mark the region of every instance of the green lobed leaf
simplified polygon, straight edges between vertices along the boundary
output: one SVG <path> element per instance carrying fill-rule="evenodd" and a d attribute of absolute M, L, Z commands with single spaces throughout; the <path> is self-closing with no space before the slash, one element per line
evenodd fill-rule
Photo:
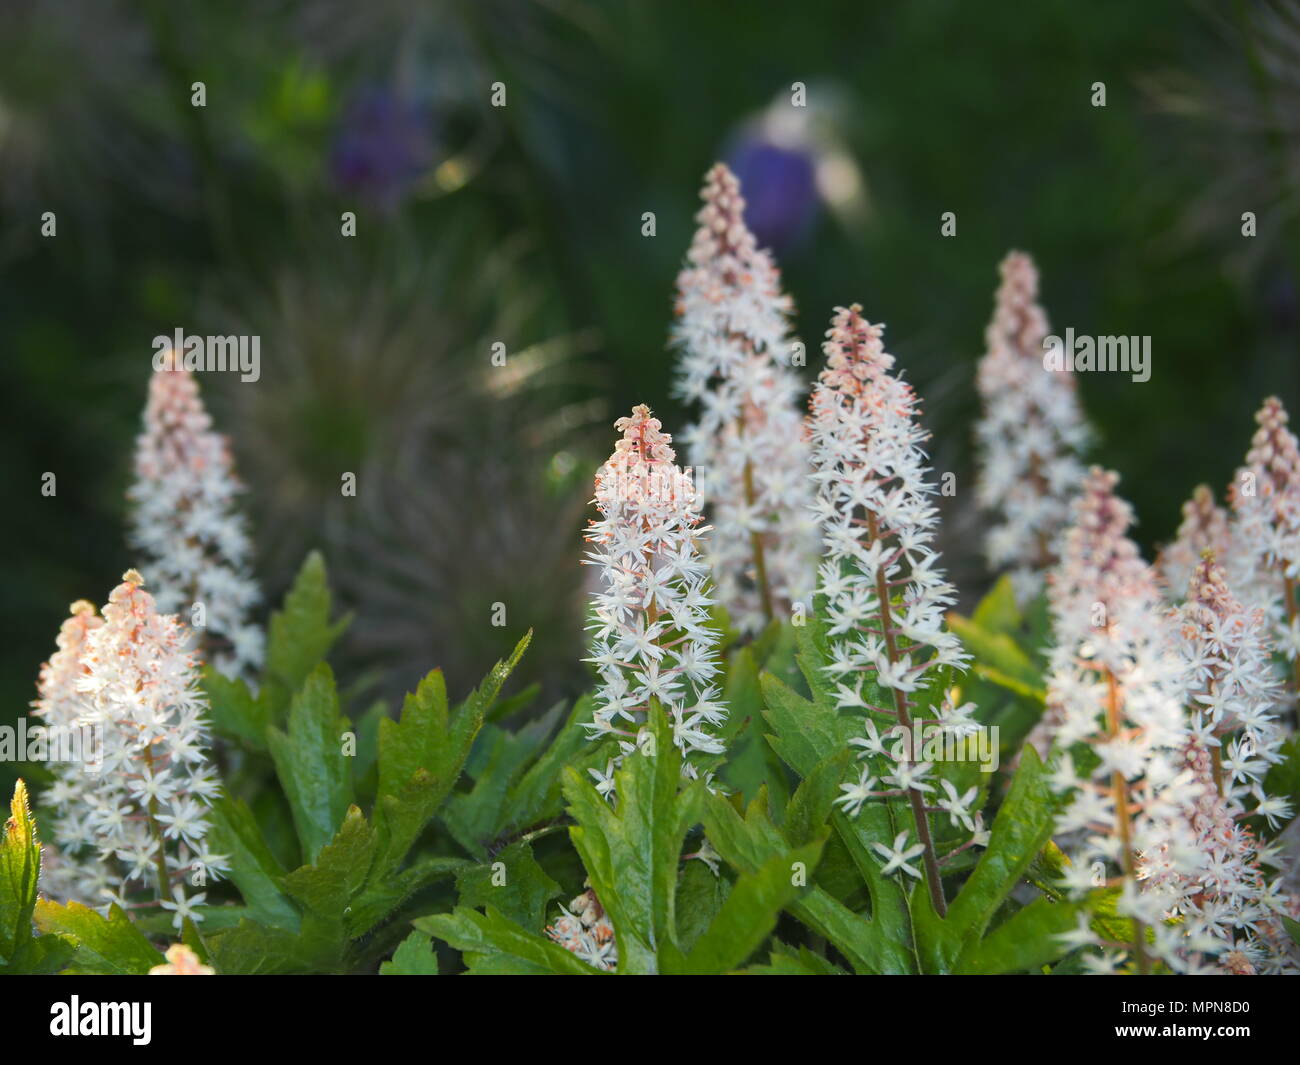
<path fill-rule="evenodd" d="M 540 931 L 545 923 L 546 904 L 561 894 L 560 886 L 536 863 L 528 843 L 520 841 L 493 855 L 490 861 L 463 868 L 457 877 L 457 888 L 461 905 L 477 908 L 491 906 L 527 930 Z"/>
<path fill-rule="evenodd" d="M 376 847 L 376 834 L 357 807 L 350 806 L 334 839 L 321 849 L 314 863 L 302 866 L 282 877 L 283 890 L 303 908 L 297 936 L 286 929 L 267 926 L 256 920 L 242 920 L 236 928 L 220 934 L 215 941 L 214 956 L 226 972 L 263 972 L 342 971 L 347 943 L 362 932 L 353 927 L 353 905 L 366 882 Z M 258 936 L 268 936 L 271 944 L 264 949 L 284 953 L 284 958 L 257 959 L 255 941 Z"/>
<path fill-rule="evenodd" d="M 905 945 L 901 951 L 885 928 L 870 918 L 854 913 L 816 884 L 789 905 L 790 912 L 806 926 L 831 941 L 860 973 L 904 973 L 914 971 L 911 957 Z M 743 817 L 730 802 L 720 796 L 712 795 L 704 799 L 703 818 L 707 837 L 724 860 L 742 874 L 756 872 L 768 862 L 787 853 L 790 845 L 767 816 L 763 795 L 750 803 Z"/>
<path fill-rule="evenodd" d="M 727 896 L 731 886 L 729 881 L 709 868 L 702 860 L 692 860 L 684 863 L 678 878 L 675 907 L 677 920 L 676 941 L 681 950 L 688 953 L 694 944 L 712 923 Z"/>
<path fill-rule="evenodd" d="M 276 771 L 291 808 L 304 863 L 312 862 L 323 847 L 332 840 L 353 798 L 351 759 L 343 753 L 342 735 L 350 729 L 350 724 L 341 714 L 332 671 L 322 662 L 290 701 L 287 734 L 274 726 L 267 727 L 267 740 Z"/>
<path fill-rule="evenodd" d="M 987 631 L 994 632 L 1017 633 L 1024 622 L 1024 618 L 1018 605 L 1013 582 L 1009 574 L 1003 574 L 976 607 L 970 620 Z"/>
<path fill-rule="evenodd" d="M 230 865 L 229 878 L 239 890 L 250 916 L 261 923 L 296 932 L 300 923 L 299 911 L 280 889 L 279 882 L 285 872 L 271 852 L 251 811 L 245 802 L 224 797 L 212 804 L 208 842 L 214 852 L 228 856 Z"/>
<path fill-rule="evenodd" d="M 550 939 L 527 931 L 510 921 L 490 905 L 483 914 L 467 906 L 459 906 L 451 913 L 418 918 L 412 922 L 415 928 L 439 938 L 464 954 L 471 971 L 549 972 L 578 975 L 600 974 L 598 970 Z M 480 959 L 490 959 L 495 954 L 503 957 L 482 967 Z"/>
<path fill-rule="evenodd" d="M 453 877 L 473 863 L 461 858 L 430 856 L 414 862 L 397 873 L 389 873 L 376 881 L 372 872 L 372 880 L 352 903 L 346 922 L 348 933 L 353 937 L 363 935 L 418 892 L 440 880 Z"/>
<path fill-rule="evenodd" d="M 925 891 L 913 890 L 912 919 L 922 963 L 927 972 L 950 973 L 963 951 L 975 949 L 993 918 L 1051 836 L 1058 802 L 1048 783 L 1046 771 L 1034 748 L 1026 747 L 1007 797 L 999 810 L 991 828 L 989 844 L 943 919 L 937 916 Z"/>
<path fill-rule="evenodd" d="M 796 950 L 778 941 L 773 947 L 768 964 L 750 966 L 740 971 L 744 975 L 848 975 L 843 969 L 805 947 L 801 947 Z"/>
<path fill-rule="evenodd" d="M 833 704 L 805 699 L 777 677 L 765 673 L 761 679 L 765 705 L 764 717 L 773 731 L 768 737 L 768 742 L 783 760 L 802 778 L 812 774 L 820 763 L 846 749 L 856 730 L 854 723 L 838 714 Z"/>
<path fill-rule="evenodd" d="M 780 913 L 803 891 L 818 860 L 825 837 L 824 833 L 821 838 L 787 853 L 770 859 L 753 872 L 743 873 L 732 887 L 717 916 L 708 929 L 697 941 L 676 970 L 688 974 L 726 973 L 738 967 L 758 949 L 774 928 Z"/>
<path fill-rule="evenodd" d="M 786 778 L 776 757 L 764 738 L 762 726 L 763 699 L 756 653 L 749 647 L 742 647 L 733 654 L 727 665 L 723 696 L 728 709 L 728 718 L 718 737 L 726 744 L 727 754 L 717 773 L 729 788 L 746 798 L 752 798 L 764 784 L 778 806 L 783 806 L 788 797 Z M 774 622 L 769 628 L 768 635 L 781 627 Z"/>
<path fill-rule="evenodd" d="M 268 699 L 254 695 L 243 680 L 229 678 L 209 665 L 203 668 L 202 687 L 208 698 L 208 717 L 217 733 L 242 741 L 255 751 L 266 751 L 266 729 L 272 722 L 271 706 Z"/>
<path fill-rule="evenodd" d="M 1010 789 L 992 824 L 989 843 L 974 871 L 949 909 L 948 920 L 963 930 L 963 935 L 982 934 L 997 910 L 1023 876 L 1029 865 L 1051 837 L 1059 801 L 1049 784 L 1047 772 L 1036 751 L 1030 746 L 1024 750 Z"/>
<path fill-rule="evenodd" d="M 245 917 L 236 927 L 209 935 L 208 942 L 212 963 L 221 974 L 248 975 L 320 973 L 336 973 L 342 971 L 346 937 L 341 923 L 309 912 L 303 916 L 300 932 L 296 934 L 283 929 L 266 926 Z"/>
<path fill-rule="evenodd" d="M 111 906 L 107 917 L 74 901 L 65 905 L 41 898 L 36 901 L 34 913 L 35 923 L 42 932 L 62 938 L 72 946 L 73 952 L 65 972 L 73 974 L 104 975 L 139 975 L 147 973 L 151 967 L 163 964 L 164 958 L 129 920 L 123 910 L 115 904 Z"/>
<path fill-rule="evenodd" d="M 391 959 L 380 964 L 379 975 L 438 975 L 439 971 L 437 958 L 432 946 L 431 938 L 429 934 L 417 930 L 411 932 L 396 949 Z"/>
<path fill-rule="evenodd" d="M 341 922 L 350 903 L 366 882 L 376 847 L 376 833 L 356 806 L 350 806 L 334 839 L 321 849 L 315 862 L 290 872 L 283 879 L 284 889 L 293 898 L 323 919 Z"/>
<path fill-rule="evenodd" d="M 523 775 L 526 767 L 538 757 L 564 711 L 564 703 L 558 703 L 514 732 L 486 723 L 475 742 L 464 772 L 475 782 L 469 791 L 451 795 L 441 810 L 440 819 L 456 839 L 467 851 L 481 858 L 486 856 L 488 847 L 513 827 L 519 827 L 510 795 L 512 787 Z M 552 782 L 557 798 L 559 790 L 557 766 Z"/>
<path fill-rule="evenodd" d="M 839 796 L 839 786 L 844 779 L 852 757 L 851 750 L 845 749 L 821 761 L 797 788 L 786 809 L 782 828 L 785 836 L 793 845 L 802 846 L 817 837 L 832 815 L 834 800 Z"/>
<path fill-rule="evenodd" d="M 505 803 L 499 831 L 528 826 L 560 816 L 563 810 L 562 771 L 569 764 L 580 770 L 604 760 L 604 745 L 590 742 L 585 726 L 591 722 L 594 704 L 591 694 L 585 694 L 576 701 L 565 723 L 550 745 L 510 789 Z"/>
<path fill-rule="evenodd" d="M 614 808 L 572 768 L 565 770 L 564 793 L 576 824 L 569 834 L 585 866 L 594 892 L 611 919 L 617 939 L 620 972 L 651 973 L 660 971 L 659 953 L 672 947 L 677 926 L 675 911 L 677 878 L 684 836 L 697 818 L 701 788 L 697 785 L 682 786 L 679 753 L 672 742 L 671 730 L 662 711 L 652 704 L 648 731 L 632 753 L 628 754 L 614 779 L 617 802 Z"/>
<path fill-rule="evenodd" d="M 488 711 L 531 640 L 531 631 L 521 639 L 508 659 L 497 663 L 482 684 L 453 712 L 449 712 L 445 684 L 440 670 L 433 671 L 422 681 L 414 695 L 407 696 L 400 720 L 380 722 L 379 749 L 379 783 L 374 819 L 381 834 L 380 872 L 396 868 L 456 784 Z"/>
<path fill-rule="evenodd" d="M 839 712 L 824 674 L 826 648 L 822 623 L 814 614 L 798 632 L 800 668 L 815 698 L 806 700 L 787 685 L 768 674 L 762 677 L 766 718 L 773 731 L 768 741 L 787 764 L 805 779 L 815 776 L 823 765 L 849 749 L 849 741 L 860 732 L 860 723 Z M 906 893 L 896 879 L 879 875 L 880 861 L 870 845 L 891 843 L 897 831 L 886 804 L 868 804 L 854 819 L 836 811 L 831 820 L 863 879 L 870 895 L 874 938 L 869 962 L 875 972 L 912 972 L 916 964 Z"/>
<path fill-rule="evenodd" d="M 313 551 L 306 558 L 285 598 L 280 610 L 272 613 L 268 628 L 266 658 L 261 696 L 268 706 L 269 721 L 279 721 L 292 696 L 315 670 L 351 620 L 350 615 L 335 621 L 330 620 L 331 598 L 324 561 L 321 553 Z"/>
<path fill-rule="evenodd" d="M 20 778 L 16 783 L 10 804 L 10 814 L 0 836 L 0 969 L 11 967 L 16 970 L 32 960 L 32 916 L 36 904 L 41 850 L 29 805 L 26 786 Z"/>
<path fill-rule="evenodd" d="M 1069 951 L 1057 937 L 1075 927 L 1082 905 L 1040 897 L 1017 911 L 983 938 L 968 942 L 955 963 L 954 973 L 992 975 L 1019 972 L 1033 973 L 1063 957 Z"/>

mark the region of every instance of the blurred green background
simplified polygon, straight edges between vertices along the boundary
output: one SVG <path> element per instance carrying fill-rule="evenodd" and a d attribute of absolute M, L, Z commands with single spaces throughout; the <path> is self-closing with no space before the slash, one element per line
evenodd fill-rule
<path fill-rule="evenodd" d="M 391 694 L 440 663 L 461 692 L 530 625 L 539 630 L 523 672 L 558 697 L 582 685 L 580 531 L 594 466 L 610 450 L 612 419 L 644 400 L 674 429 L 687 415 L 672 398 L 666 345 L 676 272 L 691 236 L 701 174 L 718 157 L 732 161 L 751 201 L 751 222 L 781 261 L 814 372 L 831 307 L 855 300 L 888 326 L 887 343 L 925 398 L 936 468 L 958 472 L 958 496 L 946 502 L 944 553 L 967 598 L 986 585 L 970 491 L 973 379 L 1001 256 L 1015 246 L 1035 255 L 1055 331 L 1152 336 L 1152 380 L 1098 374 L 1080 381 L 1099 461 L 1120 471 L 1148 549 L 1173 533 L 1180 503 L 1200 480 L 1222 489 L 1245 450 L 1260 399 L 1272 392 L 1297 409 L 1300 20 L 1295 3 L 916 3 L 606 2 L 145 2 L 0 0 L 0 356 L 3 360 L 4 629 L 0 721 L 22 714 L 70 600 L 102 600 L 132 559 L 123 541 L 124 496 L 156 333 L 257 333 L 263 374 L 256 385 L 205 376 L 201 386 L 220 427 L 232 437 L 259 548 L 258 572 L 273 603 L 308 548 L 324 548 L 342 605 L 358 614 L 341 656 L 348 682 Z M 357 499 L 339 496 L 341 472 L 358 473 Z M 1241 236 L 1241 212 L 1257 212 L 1259 236 Z M 357 237 L 340 236 L 341 212 L 357 212 Z M 945 211 L 957 213 L 957 236 L 939 235 Z M 491 626 L 492 603 L 506 603 L 508 626 Z M 790 107 L 793 83 L 806 85 L 807 108 Z M 509 352 L 505 371 L 490 366 L 495 342 Z M 57 215 L 57 237 L 40 235 L 45 211 Z M 57 496 L 40 495 L 44 472 L 57 474 Z M 202 81 L 207 106 L 191 107 L 191 85 Z M 505 85 L 506 107 L 490 106 L 494 82 Z M 1094 82 L 1105 83 L 1106 107 L 1092 106 Z"/>

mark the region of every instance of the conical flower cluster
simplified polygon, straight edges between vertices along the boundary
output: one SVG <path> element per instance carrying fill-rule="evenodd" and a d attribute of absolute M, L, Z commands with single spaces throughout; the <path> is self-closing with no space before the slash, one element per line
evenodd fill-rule
<path fill-rule="evenodd" d="M 1185 604 L 1176 612 L 1181 650 L 1190 670 L 1192 728 L 1214 755 L 1219 790 L 1235 801 L 1253 806 L 1267 802 L 1262 781 L 1269 765 L 1280 761 L 1279 748 L 1284 737 L 1276 713 L 1284 694 L 1270 666 L 1271 649 L 1266 618 L 1260 609 L 1246 610 L 1230 591 L 1224 571 L 1212 553 L 1208 551 L 1191 575 Z"/>
<path fill-rule="evenodd" d="M 868 323 L 857 305 L 837 309 L 823 347 L 827 360 L 814 391 L 809 418 L 817 499 L 814 507 L 822 533 L 825 559 L 820 568 L 819 592 L 826 597 L 830 635 L 846 637 L 843 675 L 872 674 L 880 686 L 906 695 L 924 686 L 927 672 L 937 664 L 959 665 L 965 660 L 957 637 L 943 628 L 944 612 L 955 600 L 955 590 L 938 567 L 939 555 L 930 547 L 939 516 L 931 498 L 937 493 L 922 447 L 930 435 L 917 423 L 919 403 L 913 388 L 891 373 L 895 358 L 883 351 L 882 326 Z"/>
<path fill-rule="evenodd" d="M 1049 598 L 1057 643 L 1051 654 L 1047 700 L 1056 744 L 1062 752 L 1054 776 L 1054 786 L 1071 797 L 1056 826 L 1069 837 L 1073 863 L 1067 886 L 1079 896 L 1102 884 L 1119 885 L 1118 911 L 1135 923 L 1131 954 L 1110 948 L 1089 960 L 1098 971 L 1114 971 L 1130 959 L 1139 971 L 1148 971 L 1155 959 L 1181 972 L 1198 970 L 1200 953 L 1214 948 L 1213 941 L 1167 923 L 1165 917 L 1183 910 L 1187 885 L 1196 881 L 1204 863 L 1190 822 L 1192 808 L 1205 796 L 1204 784 L 1183 763 L 1190 732 L 1185 719 L 1188 691 L 1185 663 L 1176 652 L 1154 574 L 1126 534 L 1133 517 L 1129 505 L 1115 495 L 1116 474 L 1093 468 L 1074 507 L 1074 523 L 1064 539 L 1062 560 L 1049 581 Z M 1068 749 L 1079 742 L 1089 745 L 1095 764 L 1078 766 Z M 1147 943 L 1144 929 L 1151 929 L 1155 941 Z"/>
<path fill-rule="evenodd" d="M 828 668 L 839 686 L 838 705 L 867 713 L 865 736 L 857 742 L 869 758 L 857 785 L 847 785 L 841 800 L 851 811 L 876 794 L 905 794 L 912 800 L 919 842 L 909 849 L 905 833 L 896 841 L 887 860 L 909 874 L 908 857 L 925 856 L 932 894 L 938 889 L 936 856 L 930 844 L 924 797 L 936 789 L 929 763 L 889 755 L 869 717 L 875 713 L 911 732 L 914 693 L 926 686 L 928 676 L 938 665 L 963 665 L 965 656 L 956 637 L 943 628 L 944 615 L 956 596 L 931 545 L 938 518 L 931 499 L 936 492 L 922 447 L 929 435 L 917 424 L 918 400 L 911 387 L 890 372 L 895 360 L 883 350 L 881 326 L 868 323 L 857 305 L 837 309 L 823 349 L 827 360 L 814 390 L 808 422 L 817 490 L 816 512 L 822 532 L 825 560 L 820 569 L 819 593 L 823 596 L 834 658 Z M 936 724 L 966 732 L 969 708 L 949 708 L 950 714 Z M 870 696 L 881 689 L 886 706 Z"/>
<path fill-rule="evenodd" d="M 815 571 L 816 533 L 809 513 L 808 454 L 802 435 L 801 384 L 791 365 L 792 341 L 789 335 L 790 298 L 781 292 L 779 273 L 768 252 L 760 250 L 743 220 L 744 204 L 736 177 L 721 163 L 707 173 L 696 233 L 678 282 L 677 320 L 672 343 L 682 351 L 677 386 L 680 396 L 700 406 L 700 420 L 683 435 L 688 457 L 697 472 L 700 492 L 718 534 L 711 540 L 711 566 L 719 597 L 739 631 L 753 633 L 774 617 L 789 618 L 797 603 L 807 612 Z"/>
<path fill-rule="evenodd" d="M 207 655 L 220 671 L 249 679 L 263 658 L 263 634 L 247 617 L 260 595 L 251 573 L 251 548 L 243 518 L 234 505 L 241 487 L 234 474 L 228 440 L 212 430 L 196 381 L 188 371 L 165 364 L 151 378 L 142 434 L 136 442 L 135 481 L 128 495 L 134 505 L 129 541 L 142 554 L 142 567 L 156 593 L 160 612 L 181 613 L 202 632 Z"/>
<path fill-rule="evenodd" d="M 1251 814 L 1263 816 L 1271 826 L 1284 822 L 1293 815 L 1286 801 L 1264 795 L 1263 780 L 1270 766 L 1280 761 L 1281 728 L 1275 713 L 1283 694 L 1269 665 L 1270 649 L 1264 612 L 1244 609 L 1230 591 L 1222 568 L 1208 550 L 1190 578 L 1186 602 L 1175 614 L 1180 648 L 1190 674 L 1190 730 L 1184 758 L 1203 786 L 1190 816 L 1197 849 L 1206 857 L 1197 880 L 1178 889 L 1188 897 L 1183 911 L 1186 924 L 1221 941 L 1220 965 L 1233 972 L 1293 972 L 1297 962 L 1279 917 L 1300 901 L 1284 898 L 1278 877 L 1270 881 L 1262 867 L 1275 859 L 1242 821 Z"/>
<path fill-rule="evenodd" d="M 1167 595 L 1176 600 L 1181 599 L 1205 551 L 1211 551 L 1219 559 L 1231 557 L 1231 536 L 1228 513 L 1215 502 L 1213 491 L 1204 483 L 1195 488 L 1192 497 L 1182 506 L 1182 520 L 1173 542 L 1161 550 L 1156 562 L 1157 569 Z"/>
<path fill-rule="evenodd" d="M 45 798 L 55 812 L 54 834 L 61 858 L 58 888 L 86 904 L 134 905 L 149 899 L 174 912 L 177 928 L 205 895 L 188 891 L 222 875 L 226 859 L 207 850 L 208 806 L 219 791 L 216 777 L 204 751 L 207 729 L 195 658 L 189 647 L 191 634 L 175 616 L 160 614 L 136 571 L 129 571 L 111 594 L 100 619 L 86 603 L 77 603 L 61 631 L 58 651 L 42 670 L 36 711 L 51 727 L 95 729 L 103 749 L 92 773 L 87 766 L 66 765 Z"/>
<path fill-rule="evenodd" d="M 1270 396 L 1255 417 L 1258 424 L 1243 466 L 1229 490 L 1233 514 L 1233 551 L 1229 573 L 1232 588 L 1248 606 L 1263 608 L 1270 618 L 1275 646 L 1292 662 L 1300 658 L 1300 448 L 1295 435 L 1287 428 L 1288 416 L 1279 399 Z"/>
<path fill-rule="evenodd" d="M 97 900 L 113 885 L 107 868 L 96 860 L 77 860 L 92 848 L 94 841 L 85 821 L 88 797 L 98 785 L 98 773 L 91 768 L 102 756 L 102 751 L 81 751 L 83 762 L 53 761 L 50 766 L 55 780 L 44 793 L 45 805 L 55 812 L 50 831 L 51 843 L 44 848 L 41 887 L 44 894 L 55 899 Z M 94 736 L 83 724 L 84 708 L 78 685 L 85 672 L 82 663 L 89 633 L 103 625 L 92 604 L 82 599 L 71 605 L 69 617 L 62 623 L 56 643 L 57 650 L 41 668 L 37 684 L 38 698 L 32 705 L 33 714 L 41 720 L 52 748 L 75 735 Z"/>
<path fill-rule="evenodd" d="M 690 475 L 676 465 L 670 437 L 643 404 L 614 424 L 622 437 L 596 477 L 595 501 L 601 517 L 590 522 L 585 539 L 592 545 L 583 562 L 598 568 L 599 587 L 592 597 L 590 659 L 600 673 L 592 728 L 595 735 L 615 733 L 624 754 L 631 751 L 652 699 L 657 699 L 672 723 L 674 742 L 684 753 L 683 772 L 692 778 L 699 775 L 690 755 L 722 753 L 724 747 L 710 731 L 725 719 L 726 711 L 713 680 L 718 673 L 717 632 L 710 624 L 708 568 L 701 555 L 703 533 L 698 496 Z M 615 758 L 602 773 L 592 770 L 604 795 L 612 793 Z"/>
<path fill-rule="evenodd" d="M 1239 805 L 1216 791 L 1216 781 L 1219 771 L 1213 752 L 1198 735 L 1190 737 L 1184 759 L 1202 787 L 1190 810 L 1190 825 L 1203 860 L 1199 876 L 1189 884 L 1179 878 L 1173 889 L 1182 900 L 1181 915 L 1185 926 L 1200 939 L 1214 941 L 1218 970 L 1237 975 L 1300 974 L 1300 955 L 1280 917 L 1300 917 L 1300 898 L 1284 894 L 1281 876 L 1268 877 L 1264 867 L 1280 863 L 1275 848 L 1262 845 L 1248 826 L 1240 822 L 1245 814 Z"/>
<path fill-rule="evenodd" d="M 1048 322 L 1038 300 L 1039 274 L 1030 256 L 1012 251 L 1000 265 L 1001 284 L 996 293 L 994 316 L 986 331 L 986 352 L 979 364 L 976 383 L 983 402 L 983 414 L 976 427 L 978 456 L 977 503 L 994 515 L 986 542 L 986 555 L 994 569 L 1009 569 L 1019 597 L 1023 603 L 1041 590 L 1044 573 L 1058 558 L 1058 540 L 1069 520 L 1069 501 L 1084 472 L 1078 457 L 1089 436 L 1078 403 L 1073 373 L 1049 371 L 1043 361 Z"/>

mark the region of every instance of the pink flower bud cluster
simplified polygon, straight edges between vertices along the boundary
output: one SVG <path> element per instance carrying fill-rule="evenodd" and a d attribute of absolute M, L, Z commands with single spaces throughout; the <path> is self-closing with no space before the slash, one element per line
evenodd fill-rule
<path fill-rule="evenodd" d="M 1206 485 L 1199 485 L 1194 489 L 1193 496 L 1182 506 L 1182 519 L 1173 542 L 1162 549 L 1157 558 L 1156 567 L 1167 595 L 1177 601 L 1186 593 L 1190 580 L 1205 551 L 1210 550 L 1219 559 L 1231 558 L 1231 534 L 1227 512 L 1215 502 L 1213 491 Z"/>
<path fill-rule="evenodd" d="M 545 930 L 550 938 L 595 968 L 605 971 L 613 971 L 617 968 L 618 956 L 614 929 L 599 901 L 590 889 L 572 900 L 567 908 L 561 905 L 561 915 Z"/>

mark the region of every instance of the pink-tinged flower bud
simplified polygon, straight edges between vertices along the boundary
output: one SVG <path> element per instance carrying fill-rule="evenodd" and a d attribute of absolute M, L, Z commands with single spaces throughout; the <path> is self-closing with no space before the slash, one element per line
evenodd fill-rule
<path fill-rule="evenodd" d="M 615 971 L 618 963 L 618 955 L 613 926 L 593 891 L 589 889 L 571 901 L 568 908 L 560 906 L 561 916 L 545 930 L 548 937 L 592 966 L 603 971 Z"/>
<path fill-rule="evenodd" d="M 1227 512 L 1215 502 L 1212 490 L 1206 485 L 1199 485 L 1194 489 L 1193 496 L 1182 506 L 1182 520 L 1174 541 L 1161 550 L 1157 558 L 1156 567 L 1167 595 L 1176 601 L 1186 593 L 1189 582 L 1205 551 L 1212 551 L 1219 560 L 1231 557 L 1231 537 Z"/>
<path fill-rule="evenodd" d="M 975 496 L 980 507 L 992 513 L 993 524 L 986 538 L 986 555 L 993 568 L 1010 570 L 1020 600 L 1031 599 L 1042 587 L 1044 573 L 1059 557 L 1058 539 L 1069 520 L 1069 500 L 1084 474 L 1078 456 L 1089 436 L 1078 403 L 1073 373 L 1051 371 L 1044 366 L 1044 342 L 1049 329 L 1045 313 L 1037 301 L 1039 280 L 1033 260 L 1023 252 L 1010 252 L 999 266 L 1002 282 L 996 293 L 994 316 L 986 331 L 986 352 L 978 366 L 976 383 L 983 402 L 983 414 L 976 427 L 978 477 Z"/>
<path fill-rule="evenodd" d="M 681 352 L 676 388 L 679 395 L 700 407 L 699 421 L 684 434 L 689 459 L 698 472 L 698 487 L 718 534 L 711 540 L 710 562 L 719 597 L 737 628 L 751 634 L 775 617 L 789 618 L 796 602 L 807 611 L 815 573 L 816 535 L 808 508 L 811 501 L 807 445 L 802 433 L 801 384 L 794 367 L 795 342 L 788 332 L 792 303 L 781 290 L 779 273 L 769 253 L 759 249 L 743 218 L 744 204 L 736 177 L 721 163 L 707 173 L 695 236 L 678 281 L 677 319 L 671 342 Z"/>
<path fill-rule="evenodd" d="M 181 943 L 171 944 L 165 953 L 166 963 L 151 967 L 147 975 L 215 975 L 215 970 L 210 966 L 202 964 L 199 958 L 190 947 Z"/>

